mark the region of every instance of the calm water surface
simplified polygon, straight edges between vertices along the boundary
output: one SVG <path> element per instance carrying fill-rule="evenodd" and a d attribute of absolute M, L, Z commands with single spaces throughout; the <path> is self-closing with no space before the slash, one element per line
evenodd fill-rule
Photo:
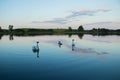
<path fill-rule="evenodd" d="M 66 35 L 43 35 L 39 36 L 35 36 L 21 37 L 16 36 L 12 37 L 8 36 L 3 36 L 0 40 L 0 80 L 120 80 L 120 36 L 100 36 L 84 35 L 83 39 L 79 36 L 75 35 L 69 37 Z M 39 52 L 33 52 L 32 47 L 32 46 L 36 45 L 36 41 L 39 41 Z M 59 46 L 57 41 L 61 41 L 63 45 Z M 72 39 L 74 39 L 74 42 L 75 46 L 72 46 Z"/>

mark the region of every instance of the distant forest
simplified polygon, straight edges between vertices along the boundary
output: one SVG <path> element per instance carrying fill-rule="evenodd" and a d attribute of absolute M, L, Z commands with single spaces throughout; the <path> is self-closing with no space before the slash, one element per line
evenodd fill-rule
<path fill-rule="evenodd" d="M 120 35 L 120 29 L 115 30 L 103 28 L 94 28 L 90 30 L 85 30 L 83 26 L 81 25 L 77 28 L 79 29 L 72 29 L 72 27 L 68 27 L 68 29 L 40 29 L 30 28 L 26 28 L 12 29 L 15 27 L 13 25 L 9 25 L 8 29 L 2 29 L 2 27 L 0 27 L 0 35 L 19 35 L 17 36 L 22 35 L 20 36 L 24 35 L 22 36 L 26 35 L 30 36 L 28 35 L 48 35 L 46 34 L 51 35 L 60 35 L 69 34 L 67 35 L 77 34 L 79 35 L 82 34 L 80 35 L 84 34 L 99 35 L 97 36 L 104 35 Z"/>

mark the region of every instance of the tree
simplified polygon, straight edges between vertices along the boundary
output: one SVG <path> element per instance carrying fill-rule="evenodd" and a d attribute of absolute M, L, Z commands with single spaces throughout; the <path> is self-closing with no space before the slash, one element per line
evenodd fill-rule
<path fill-rule="evenodd" d="M 72 31 L 72 28 L 70 27 L 67 28 L 69 29 L 67 30 Z"/>
<path fill-rule="evenodd" d="M 84 29 L 82 25 L 81 24 L 78 28 L 78 31 L 84 31 Z"/>
<path fill-rule="evenodd" d="M 12 31 L 13 29 L 13 25 L 9 25 L 9 30 Z"/>
<path fill-rule="evenodd" d="M 1 26 L 0 25 L 0 30 L 2 30 Z"/>
<path fill-rule="evenodd" d="M 97 29 L 95 28 L 91 29 L 94 31 L 97 31 Z"/>

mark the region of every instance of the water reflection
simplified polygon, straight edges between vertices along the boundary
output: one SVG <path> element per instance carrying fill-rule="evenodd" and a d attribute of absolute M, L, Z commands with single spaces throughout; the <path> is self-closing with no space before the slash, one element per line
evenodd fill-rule
<path fill-rule="evenodd" d="M 10 34 L 9 36 L 9 40 L 14 40 L 13 35 L 14 34 Z"/>
<path fill-rule="evenodd" d="M 38 54 L 37 55 L 37 58 L 39 58 L 39 44 L 38 46 L 39 42 L 37 40 L 36 44 L 37 43 L 36 45 L 32 47 L 33 54 L 34 53 Z"/>
<path fill-rule="evenodd" d="M 68 37 L 71 38 L 72 36 L 72 34 L 68 34 Z"/>
<path fill-rule="evenodd" d="M 14 35 L 15 37 L 33 37 L 33 36 L 44 36 L 39 34 L 38 35 L 33 35 L 31 34 L 31 35 L 26 35 L 24 34 L 25 35 L 13 34 L 13 33 L 9 34 L 9 40 L 14 40 Z M 79 39 L 83 39 L 83 38 L 85 34 L 79 33 L 79 34 L 68 34 L 68 36 L 70 38 L 72 37 L 72 35 L 74 35 L 74 36 L 77 35 Z M 104 36 L 104 35 L 99 35 L 105 38 L 105 37 L 108 37 L 109 36 L 117 37 L 117 38 L 120 37 L 119 35 L 114 35 L 114 36 L 113 35 L 106 35 Z M 6 36 L 6 35 L 3 34 L 0 34 L 0 41 L 3 37 Z M 92 40 L 95 38 L 94 35 L 91 35 L 91 38 Z M 98 35 L 95 35 L 95 36 L 98 36 Z M 110 39 L 108 41 L 110 41 Z M 101 38 L 98 38 L 101 39 Z M 93 38 L 93 39 L 92 38 Z M 98 40 L 97 40 L 98 41 Z"/>
<path fill-rule="evenodd" d="M 75 42 L 75 39 L 72 39 L 72 41 L 70 45 L 69 42 L 67 42 L 66 40 L 62 40 L 63 42 L 60 41 L 58 41 L 58 46 L 61 47 L 60 42 L 62 44 L 62 46 L 64 46 L 64 48 L 66 48 L 69 49 L 71 51 L 71 50 L 74 51 L 75 53 L 80 53 L 80 54 L 94 54 L 94 53 L 98 55 L 110 54 L 108 52 L 100 52 L 93 49 L 91 48 L 82 48 L 82 47 L 80 47 L 79 45 L 78 46 L 76 46 L 77 45 L 77 42 Z M 55 40 L 52 40 L 52 41 L 49 40 L 49 41 L 45 41 L 45 43 L 49 43 L 50 44 L 56 45 L 56 41 Z M 64 42 L 64 44 L 62 44 Z M 78 46 L 79 46 L 79 47 Z"/>
<path fill-rule="evenodd" d="M 72 39 L 72 51 L 76 50 L 75 49 L 75 46 L 74 39 Z"/>
<path fill-rule="evenodd" d="M 120 41 L 118 42 L 114 42 L 117 40 L 115 39 L 120 40 L 120 37 L 113 36 L 105 37 L 99 37 L 86 36 L 81 40 L 79 39 L 77 35 L 70 38 L 69 37 L 65 35 L 58 36 L 54 35 L 56 36 L 44 36 L 24 37 L 15 37 L 14 41 L 10 42 L 9 40 L 9 36 L 3 37 L 3 38 L 0 42 L 0 53 L 1 51 L 0 58 L 0 65 L 1 63 L 0 70 L 0 74 L 3 74 L 1 80 L 13 80 L 21 77 L 21 80 L 27 79 L 31 80 L 36 80 L 34 79 L 42 80 L 40 79 L 49 80 L 58 80 L 59 78 L 67 80 L 76 79 L 81 80 L 85 80 L 86 77 L 90 79 L 91 80 L 90 77 L 92 77 L 92 80 L 95 80 L 99 78 L 102 80 L 115 80 L 115 78 L 119 78 L 119 73 L 120 75 L 119 69 L 120 65 L 119 63 L 120 59 L 119 55 L 120 57 L 119 51 L 120 53 L 119 47 Z M 112 39 L 111 43 L 107 43 L 91 41 L 89 39 L 93 40 L 94 37 L 96 41 L 97 40 L 106 40 L 108 41 Z M 62 45 L 60 49 L 58 43 L 58 42 L 61 41 Z M 37 40 L 41 43 L 39 47 L 39 42 L 34 42 L 36 43 L 32 44 L 32 42 Z M 23 74 L 28 74 L 28 78 Z M 31 44 L 36 45 L 32 48 Z M 12 54 L 10 56 L 9 52 L 10 53 Z M 29 49 L 30 47 L 30 51 L 28 51 Z M 3 77 L 6 76 L 7 74 L 7 77 Z M 18 74 L 15 73 L 18 72 Z M 31 75 L 33 76 L 29 76 L 29 75 Z M 87 38 L 88 40 L 85 39 Z M 35 48 L 38 47 L 37 49 Z"/>
<path fill-rule="evenodd" d="M 110 54 L 107 52 L 99 52 L 91 48 L 81 48 L 76 46 L 75 41 L 76 40 L 72 39 L 72 51 L 74 51 L 74 52 L 82 54 L 82 53 L 85 54 L 92 54 L 90 53 L 94 54 L 94 53 L 98 55 Z M 68 44 L 66 43 L 68 42 L 64 43 L 64 46 L 71 50 L 71 46 Z"/>
<path fill-rule="evenodd" d="M 84 35 L 83 33 L 80 33 L 75 35 L 78 35 L 79 39 L 82 39 Z M 71 38 L 72 36 L 72 34 L 68 34 L 68 37 Z"/>
<path fill-rule="evenodd" d="M 72 45 L 72 51 L 73 51 L 77 53 L 84 54 L 91 54 L 92 53 L 93 54 L 94 53 L 98 55 L 110 54 L 107 52 L 99 52 L 91 48 L 82 48 L 76 47 Z M 71 49 L 71 47 L 69 46 L 65 46 L 69 49 Z"/>
<path fill-rule="evenodd" d="M 85 34 L 82 33 L 78 34 L 79 39 L 82 39 L 84 35 Z"/>
<path fill-rule="evenodd" d="M 2 39 L 3 35 L 4 34 L 0 34 L 0 41 Z"/>
<path fill-rule="evenodd" d="M 100 52 L 93 50 L 95 49 L 90 48 L 84 49 L 80 48 L 76 48 L 76 52 L 89 54 L 90 53 L 94 53 L 98 55 L 108 54 L 108 52 Z"/>

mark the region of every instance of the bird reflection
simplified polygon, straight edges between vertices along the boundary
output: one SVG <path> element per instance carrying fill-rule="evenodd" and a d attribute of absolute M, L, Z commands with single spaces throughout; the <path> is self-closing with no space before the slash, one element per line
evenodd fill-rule
<path fill-rule="evenodd" d="M 100 52 L 95 50 L 91 48 L 83 48 L 76 46 L 77 41 L 76 43 L 74 39 L 72 39 L 72 41 L 71 41 L 69 45 L 68 43 L 70 42 L 68 42 L 64 40 L 61 41 L 64 41 L 64 48 L 66 47 L 66 48 L 70 50 L 70 52 L 75 51 L 73 52 L 78 53 L 83 54 L 81 53 L 86 54 L 91 54 L 92 53 L 93 54 L 94 53 L 98 55 L 102 55 L 109 54 L 108 52 Z M 56 45 L 56 39 L 55 41 L 53 40 L 51 41 L 47 41 L 45 42 L 50 43 Z M 63 44 L 63 42 L 59 41 L 58 40 L 58 45 L 60 48 L 62 44 L 63 46 L 62 42 Z"/>
<path fill-rule="evenodd" d="M 72 51 L 76 50 L 75 49 L 75 46 L 74 39 L 72 39 Z"/>
<path fill-rule="evenodd" d="M 38 44 L 32 47 L 32 49 L 33 53 L 37 53 L 37 58 L 39 58 L 39 47 L 38 43 L 40 42 L 37 41 L 36 43 Z"/>
<path fill-rule="evenodd" d="M 58 44 L 61 49 L 62 42 L 60 41 L 58 41 Z"/>

